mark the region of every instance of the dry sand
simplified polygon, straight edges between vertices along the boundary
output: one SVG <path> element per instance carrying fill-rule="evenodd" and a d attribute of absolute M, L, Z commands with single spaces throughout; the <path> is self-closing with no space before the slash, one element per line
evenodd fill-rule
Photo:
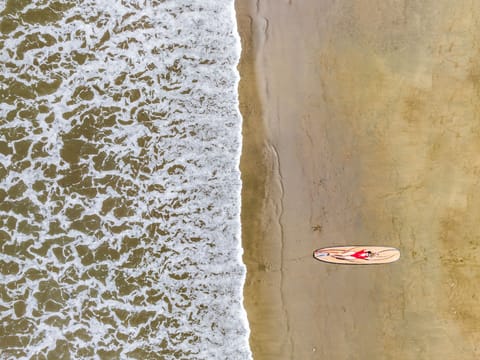
<path fill-rule="evenodd" d="M 250 341 L 255 359 L 476 359 L 480 358 L 480 86 L 480 7 L 472 1 L 424 0 L 407 1 L 359 0 L 236 0 L 237 14 L 243 49 L 241 64 L 240 100 L 244 123 L 244 150 L 241 164 L 244 184 L 242 213 L 244 256 L 248 271 L 245 289 L 245 302 L 251 329 Z M 393 246 L 402 249 L 402 258 L 395 264 L 367 267 L 328 265 L 315 261 L 310 254 L 318 246 L 364 244 Z"/>

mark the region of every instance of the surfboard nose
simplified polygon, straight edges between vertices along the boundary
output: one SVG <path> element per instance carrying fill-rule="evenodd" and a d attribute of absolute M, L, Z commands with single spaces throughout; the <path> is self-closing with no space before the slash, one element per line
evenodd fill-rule
<path fill-rule="evenodd" d="M 329 253 L 327 252 L 323 252 L 319 249 L 318 249 L 313 252 L 313 257 L 316 258 L 324 256 L 329 256 Z"/>

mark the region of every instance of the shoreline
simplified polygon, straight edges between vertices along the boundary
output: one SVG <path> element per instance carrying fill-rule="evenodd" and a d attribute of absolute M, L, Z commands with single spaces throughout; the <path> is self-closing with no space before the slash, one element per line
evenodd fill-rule
<path fill-rule="evenodd" d="M 317 1 L 237 0 L 235 5 L 242 48 L 239 89 L 240 109 L 243 117 L 242 190 L 242 238 L 247 275 L 244 290 L 244 302 L 250 327 L 250 345 L 255 359 L 381 359 L 404 360 L 439 357 L 472 360 L 480 357 L 480 329 L 480 303 L 476 300 L 480 287 L 475 280 L 480 276 L 480 226 L 476 218 L 480 211 L 478 187 L 480 137 L 476 119 L 480 113 L 480 99 L 478 90 L 480 27 L 480 10 L 469 9 L 467 2 L 429 1 L 398 2 L 397 6 L 387 6 L 381 1 Z M 339 265 L 324 265 L 312 259 L 312 251 L 320 247 L 359 244 L 397 247 L 402 251 L 402 258 L 395 264 L 359 268 Z"/>
<path fill-rule="evenodd" d="M 335 356 L 336 352 L 324 350 L 322 344 L 335 341 L 344 347 L 349 343 L 336 340 L 349 318 L 334 324 L 314 319 L 338 302 L 339 293 L 319 305 L 316 301 L 327 294 L 321 284 L 335 285 L 343 275 L 334 276 L 328 268 L 319 268 L 312 256 L 313 249 L 333 243 L 321 241 L 323 237 L 337 239 L 339 245 L 355 233 L 354 215 L 348 208 L 356 194 L 355 182 L 349 182 L 354 175 L 343 177 L 356 159 L 344 154 L 350 137 L 336 133 L 336 139 L 331 139 L 323 127 L 336 126 L 327 121 L 323 105 L 325 100 L 316 80 L 321 81 L 310 59 L 318 49 L 310 43 L 321 39 L 312 37 L 309 44 L 297 42 L 305 32 L 320 34 L 311 12 L 318 14 L 324 10 L 323 5 L 311 0 L 308 7 L 287 3 L 244 1 L 237 3 L 237 16 L 242 43 L 242 56 L 239 66 L 241 77 L 239 88 L 240 103 L 244 124 L 241 170 L 244 184 L 242 198 L 242 234 L 247 274 L 244 291 L 244 301 L 251 330 L 250 344 L 255 359 L 272 359 L 319 358 L 323 356 Z M 343 215 L 338 220 L 327 212 Z M 354 288 L 343 295 L 354 296 Z M 296 63 L 302 64 L 302 72 L 296 69 Z M 374 316 L 371 308 L 364 316 Z M 331 131 L 343 131 L 332 127 Z M 334 145 L 330 151 L 327 145 Z M 284 28 L 285 22 L 291 26 Z M 304 18 L 309 21 L 300 23 Z"/>
<path fill-rule="evenodd" d="M 258 33 L 257 17 L 253 16 L 255 5 L 253 1 L 236 2 L 237 21 L 242 45 L 242 53 L 238 68 L 241 75 L 239 85 L 240 110 L 243 118 L 243 149 L 240 165 L 242 176 L 242 209 L 241 213 L 242 231 L 243 259 L 247 269 L 244 291 L 244 304 L 246 308 L 250 329 L 254 329 L 249 343 L 255 358 L 281 357 L 285 350 L 282 344 L 287 334 L 281 330 L 286 326 L 285 319 L 277 319 L 278 314 L 282 312 L 282 304 L 277 292 L 281 282 L 280 266 L 281 250 L 274 236 L 279 234 L 275 217 L 274 203 L 268 203 L 276 200 L 275 187 L 272 186 L 273 160 L 268 148 L 268 136 L 264 121 L 264 104 L 258 86 L 258 70 L 256 62 L 261 37 Z"/>

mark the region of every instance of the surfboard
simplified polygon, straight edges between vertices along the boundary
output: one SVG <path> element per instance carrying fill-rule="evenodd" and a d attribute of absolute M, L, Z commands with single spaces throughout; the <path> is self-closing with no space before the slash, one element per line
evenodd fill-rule
<path fill-rule="evenodd" d="M 400 251 L 397 249 L 392 247 L 374 246 L 359 246 L 342 246 L 316 249 L 313 253 L 314 258 L 321 261 L 329 263 L 342 264 L 362 265 L 383 264 L 395 262 L 400 258 Z"/>

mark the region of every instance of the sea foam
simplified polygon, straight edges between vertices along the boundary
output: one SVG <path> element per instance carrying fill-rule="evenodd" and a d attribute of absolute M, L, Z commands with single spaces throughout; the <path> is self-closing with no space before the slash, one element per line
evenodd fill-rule
<path fill-rule="evenodd" d="M 66 2 L 39 0 L 30 2 L 0 2 L 2 32 L 0 36 L 0 248 L 1 357 L 6 358 L 187 359 L 251 359 L 248 343 L 249 330 L 243 305 L 242 290 L 246 272 L 242 259 L 240 212 L 240 177 L 241 125 L 237 89 L 239 78 L 236 68 L 240 52 L 233 0 L 85 0 Z"/>

